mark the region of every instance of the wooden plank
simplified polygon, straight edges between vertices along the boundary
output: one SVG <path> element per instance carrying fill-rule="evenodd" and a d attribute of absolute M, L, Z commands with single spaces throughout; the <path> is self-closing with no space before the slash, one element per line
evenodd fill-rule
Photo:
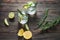
<path fill-rule="evenodd" d="M 0 7 L 0 11 L 17 11 L 17 9 L 22 9 L 23 5 L 19 5 L 21 6 L 2 6 Z M 41 12 L 45 11 L 46 8 L 50 9 L 48 10 L 56 11 L 60 11 L 60 8 L 58 7 L 48 7 L 50 8 L 42 6 L 40 7 L 35 8 L 38 10 L 36 11 L 43 11 Z"/>
<path fill-rule="evenodd" d="M 43 11 L 47 8 L 51 10 L 58 9 L 56 10 L 60 10 L 60 3 L 47 3 L 49 4 L 43 3 L 41 4 L 40 2 L 37 6 L 37 10 L 39 11 Z"/>
<path fill-rule="evenodd" d="M 3 0 L 0 2 L 8 2 L 6 3 L 11 2 L 9 3 L 14 2 L 22 2 L 33 1 L 31 0 Z M 41 2 L 45 1 L 52 2 L 57 2 L 54 0 L 36 0 L 34 1 Z"/>
<path fill-rule="evenodd" d="M 19 4 L 13 3 L 1 3 L 0 7 L 0 11 L 17 11 L 17 9 L 22 9 L 24 4 L 17 3 Z M 47 8 L 51 10 L 60 10 L 60 6 L 59 3 L 53 4 L 55 3 L 50 4 L 52 3 L 45 4 L 45 3 L 40 4 L 39 2 L 36 9 L 38 10 L 36 11 L 43 11 Z M 56 5 L 57 5 L 57 6 L 56 7 Z"/>
<path fill-rule="evenodd" d="M 36 39 L 41 40 L 49 40 L 47 39 L 51 40 L 50 39 L 54 40 L 60 38 L 60 33 L 45 33 L 43 34 L 38 34 L 33 36 L 32 39 L 33 40 L 38 40 Z M 3 33 L 5 32 L 1 33 L 0 31 L 1 36 L 0 34 L 0 39 L 3 40 L 9 40 L 7 39 L 12 40 L 21 40 L 20 37 L 18 37 L 16 33 L 12 32 L 6 33 L 7 32 Z M 23 38 L 22 40 L 24 40 Z"/>
<path fill-rule="evenodd" d="M 40 34 L 34 35 L 33 39 L 34 38 L 42 38 L 42 39 L 47 38 L 45 39 L 51 38 L 55 38 L 56 37 L 57 39 L 57 36 L 60 36 L 60 33 L 44 33 L 42 34 L 38 35 Z M 35 36 L 36 36 L 37 37 L 35 37 Z"/>
<path fill-rule="evenodd" d="M 0 32 L 0 40 L 18 40 L 18 38 L 15 32 L 2 32 L 4 33 Z"/>

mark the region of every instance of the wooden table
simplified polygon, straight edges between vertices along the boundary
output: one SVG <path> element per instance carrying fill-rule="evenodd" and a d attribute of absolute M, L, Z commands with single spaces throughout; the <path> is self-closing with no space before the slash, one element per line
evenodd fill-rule
<path fill-rule="evenodd" d="M 17 35 L 17 34 L 19 27 L 22 27 L 18 25 L 17 14 L 17 8 L 20 9 L 21 9 L 24 4 L 28 1 L 31 1 L 29 0 L 0 0 L 0 40 L 25 40 L 23 38 L 19 38 Z M 40 18 L 42 17 L 46 8 L 49 8 L 49 15 L 47 19 L 47 20 L 51 21 L 50 20 L 54 19 L 58 16 L 60 16 L 60 1 L 58 0 L 36 0 L 37 3 L 38 1 L 37 10 L 37 17 L 28 21 L 30 22 L 28 23 L 31 31 L 37 27 L 37 23 L 38 23 Z M 51 31 L 52 32 L 45 32 L 41 34 L 39 33 L 35 35 L 34 34 L 36 33 L 33 33 L 33 36 L 31 40 L 60 40 L 60 25 L 58 23 L 58 25 L 54 27 Z M 11 11 L 15 12 L 15 16 L 16 14 L 14 21 L 12 22 L 9 21 L 9 19 L 8 19 L 10 26 L 8 27 L 7 28 L 4 24 L 4 18 L 8 18 L 8 13 Z"/>

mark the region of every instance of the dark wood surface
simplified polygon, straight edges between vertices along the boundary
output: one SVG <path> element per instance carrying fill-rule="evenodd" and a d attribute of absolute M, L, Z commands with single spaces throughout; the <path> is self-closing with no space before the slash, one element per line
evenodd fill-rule
<path fill-rule="evenodd" d="M 0 40 L 25 40 L 23 38 L 19 38 L 17 35 L 17 34 L 19 27 L 22 27 L 18 25 L 17 14 L 17 8 L 20 9 L 21 9 L 24 4 L 28 1 L 31 1 L 29 0 L 0 0 Z M 58 0 L 36 0 L 34 1 L 38 2 L 37 9 L 37 17 L 36 18 L 29 21 L 29 23 L 28 23 L 31 31 L 37 27 L 37 23 L 38 23 L 40 18 L 42 17 L 44 13 L 46 8 L 49 8 L 49 15 L 47 19 L 48 21 L 49 19 L 49 21 L 54 19 L 58 16 L 60 16 L 60 1 Z M 55 29 L 54 27 L 51 31 L 50 29 L 51 32 L 45 32 L 41 34 L 39 33 L 35 35 L 34 34 L 36 33 L 33 33 L 33 36 L 31 40 L 60 40 L 60 25 L 59 23 L 56 27 L 55 25 Z M 11 11 L 15 12 L 15 16 L 16 14 L 14 21 L 12 22 L 9 21 L 9 18 L 8 20 L 10 25 L 11 26 L 7 27 L 4 25 L 4 18 L 8 18 L 8 13 Z"/>

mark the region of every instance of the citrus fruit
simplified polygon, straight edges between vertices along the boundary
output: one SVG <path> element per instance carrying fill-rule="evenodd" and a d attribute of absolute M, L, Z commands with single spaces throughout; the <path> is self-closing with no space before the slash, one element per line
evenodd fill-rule
<path fill-rule="evenodd" d="M 24 31 L 23 28 L 21 28 L 18 33 L 18 36 L 23 36 Z"/>
<path fill-rule="evenodd" d="M 28 9 L 30 7 L 28 5 L 24 5 L 23 7 L 24 9 Z"/>
<path fill-rule="evenodd" d="M 15 15 L 14 16 L 14 12 L 10 12 L 8 16 L 10 19 L 13 19 Z"/>
<path fill-rule="evenodd" d="M 5 17 L 4 22 L 8 27 L 9 25 L 9 24 L 6 18 Z"/>
<path fill-rule="evenodd" d="M 26 31 L 23 33 L 23 37 L 26 39 L 28 39 L 32 38 L 32 32 L 30 31 Z"/>

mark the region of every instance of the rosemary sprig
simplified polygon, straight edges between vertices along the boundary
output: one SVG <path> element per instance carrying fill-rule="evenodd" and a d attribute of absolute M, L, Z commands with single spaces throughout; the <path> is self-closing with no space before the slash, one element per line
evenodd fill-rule
<path fill-rule="evenodd" d="M 41 19 L 38 25 L 39 27 L 42 26 L 42 25 L 45 21 L 48 15 L 48 9 L 46 9 L 44 17 L 43 16 L 42 21 Z"/>
<path fill-rule="evenodd" d="M 49 29 L 49 28 L 54 26 L 58 24 L 60 21 L 60 19 L 58 18 L 56 19 L 51 22 L 49 22 L 39 28 L 43 30 Z"/>
<path fill-rule="evenodd" d="M 60 17 L 59 17 L 52 21 L 51 22 L 45 21 L 48 15 L 48 10 L 47 8 L 45 14 L 43 18 L 39 23 L 38 27 L 40 27 L 38 29 L 44 30 L 49 29 L 49 28 L 54 26 L 58 24 L 60 21 Z"/>

